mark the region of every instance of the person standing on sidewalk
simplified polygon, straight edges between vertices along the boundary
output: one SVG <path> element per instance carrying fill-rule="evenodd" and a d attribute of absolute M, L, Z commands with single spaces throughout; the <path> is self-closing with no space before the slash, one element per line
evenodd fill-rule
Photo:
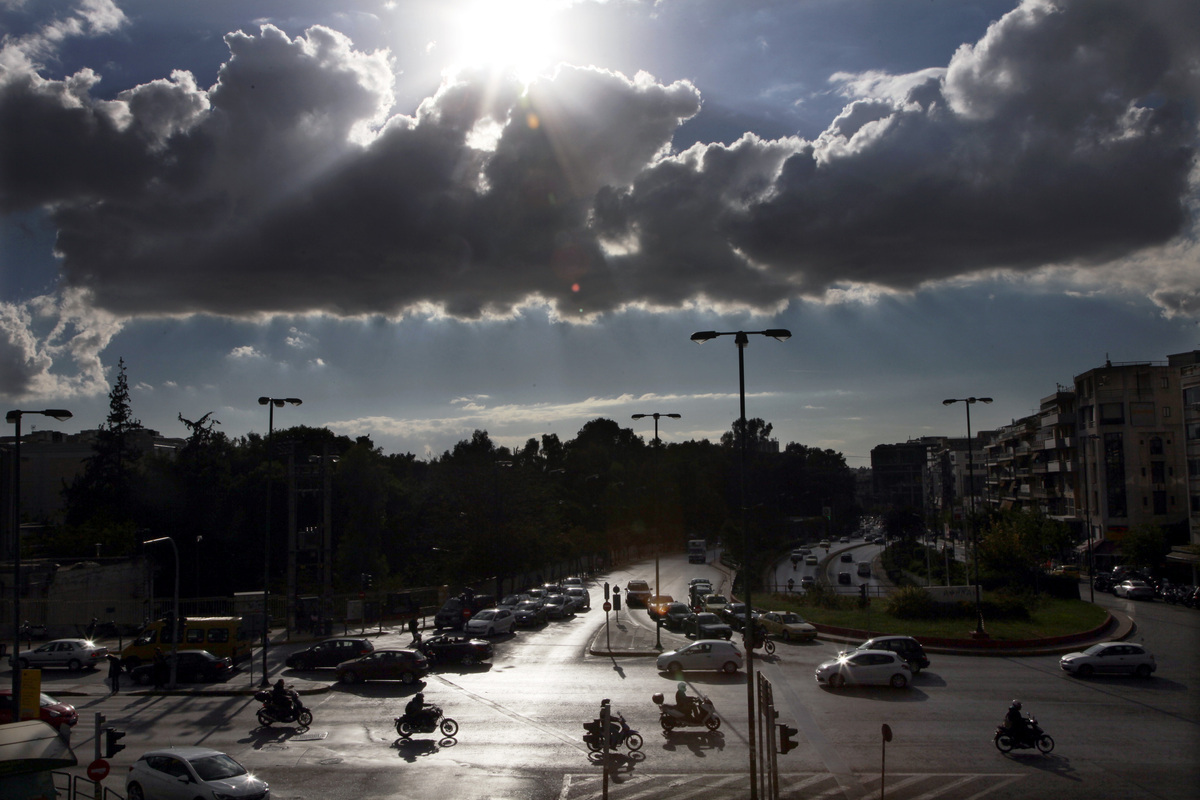
<path fill-rule="evenodd" d="M 105 656 L 109 663 L 109 679 L 111 687 L 110 695 L 119 693 L 120 677 L 122 666 L 120 657 L 112 653 L 109 653 Z"/>

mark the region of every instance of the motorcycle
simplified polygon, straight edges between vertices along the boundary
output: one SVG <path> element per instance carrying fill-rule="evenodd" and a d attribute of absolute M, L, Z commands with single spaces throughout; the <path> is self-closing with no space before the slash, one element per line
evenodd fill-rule
<path fill-rule="evenodd" d="M 773 655 L 776 648 L 774 642 L 769 639 L 765 630 L 761 629 L 756 631 L 757 635 L 751 643 L 748 637 L 744 637 L 744 644 L 748 647 L 755 650 L 763 649 L 767 655 Z"/>
<path fill-rule="evenodd" d="M 1035 718 L 1031 716 L 1026 719 L 1026 728 L 1023 734 L 1014 735 L 1005 720 L 998 726 L 995 732 L 993 741 L 998 750 L 1003 753 L 1007 753 L 1014 749 L 1020 749 L 1035 748 L 1043 754 L 1049 754 L 1054 749 L 1054 740 L 1041 729 Z"/>
<path fill-rule="evenodd" d="M 290 723 L 295 723 L 306 729 L 311 726 L 313 718 L 311 711 L 304 706 L 299 696 L 295 692 L 291 693 L 291 709 L 286 711 L 277 708 L 272 699 L 272 690 L 261 690 L 255 694 L 255 700 L 263 704 L 257 713 L 257 718 L 260 725 L 264 727 L 270 726 L 273 722 Z"/>
<path fill-rule="evenodd" d="M 662 693 L 655 693 L 652 697 L 653 702 L 660 708 L 660 724 L 665 735 L 669 734 L 673 729 L 679 727 L 702 726 L 711 731 L 717 731 L 722 723 L 710 699 L 706 696 L 702 696 L 696 699 L 691 708 L 691 713 L 686 713 L 680 710 L 676 706 L 664 704 L 664 697 Z"/>
<path fill-rule="evenodd" d="M 394 720 L 396 732 L 402 738 L 407 739 L 415 733 L 430 733 L 438 729 L 444 737 L 454 738 L 458 730 L 458 724 L 453 718 L 445 717 L 441 708 L 434 705 L 428 705 L 423 711 L 419 717 L 415 718 L 406 713 Z"/>
<path fill-rule="evenodd" d="M 610 733 L 608 739 L 608 749 L 618 749 L 623 743 L 631 752 L 640 750 L 643 744 L 643 740 L 639 733 L 630 727 L 623 716 L 618 713 L 610 721 Z M 586 732 L 583 739 L 591 752 L 596 752 L 603 749 L 602 732 L 602 721 L 598 718 L 591 722 L 582 724 Z"/>

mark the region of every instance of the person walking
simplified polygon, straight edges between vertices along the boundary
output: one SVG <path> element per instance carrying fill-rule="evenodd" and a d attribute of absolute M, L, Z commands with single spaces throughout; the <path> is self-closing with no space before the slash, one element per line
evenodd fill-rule
<path fill-rule="evenodd" d="M 120 677 L 122 666 L 120 657 L 112 653 L 109 653 L 105 656 L 109 663 L 109 679 L 111 687 L 110 695 L 119 693 Z"/>

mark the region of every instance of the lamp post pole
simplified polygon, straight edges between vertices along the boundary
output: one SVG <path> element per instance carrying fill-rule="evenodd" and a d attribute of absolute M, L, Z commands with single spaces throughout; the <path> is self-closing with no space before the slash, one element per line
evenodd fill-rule
<path fill-rule="evenodd" d="M 261 643 L 262 657 L 262 674 L 260 686 L 265 687 L 269 685 L 267 661 L 269 645 L 269 589 L 271 542 L 271 499 L 273 456 L 272 446 L 273 434 L 273 408 L 282 407 L 287 403 L 298 406 L 303 402 L 298 398 L 273 398 L 264 396 L 258 398 L 258 404 L 269 406 L 269 424 L 267 444 L 267 480 L 264 552 L 263 624 Z"/>
<path fill-rule="evenodd" d="M 748 334 L 762 335 L 784 341 L 791 337 L 790 331 L 783 329 L 769 329 L 762 331 L 742 331 L 728 332 L 706 331 L 696 332 L 690 337 L 692 341 L 702 344 L 714 338 L 725 335 L 734 335 L 738 354 L 739 382 L 740 496 L 743 549 L 741 571 L 743 578 L 745 598 L 744 641 L 746 651 L 747 695 L 747 739 L 749 755 L 750 800 L 758 800 L 756 731 L 754 662 L 753 651 L 754 634 L 752 608 L 750 535 L 746 520 L 745 476 L 747 427 L 745 404 L 744 350 L 748 343 Z"/>
<path fill-rule="evenodd" d="M 174 612 L 172 638 L 172 659 L 168 689 L 175 689 L 177 684 L 178 648 L 179 641 L 183 628 L 180 623 L 179 602 L 180 562 L 178 548 L 174 540 L 169 537 L 161 537 L 143 541 L 143 545 L 149 545 L 164 542 L 170 543 L 174 554 L 175 570 L 174 595 L 173 594 Z"/>
<path fill-rule="evenodd" d="M 20 449 L 21 441 L 21 418 L 26 414 L 49 416 L 60 421 L 65 421 L 73 416 L 70 411 L 63 409 L 46 409 L 38 411 L 13 410 L 6 413 L 6 421 L 13 424 L 15 429 L 14 450 L 14 459 L 12 471 L 11 513 L 11 525 L 13 556 L 13 620 L 14 628 L 13 633 L 14 647 L 12 657 L 11 699 L 13 711 L 12 722 L 20 721 L 21 670 L 19 664 L 21 616 L 20 600 L 21 596 L 21 542 L 20 529 L 21 517 L 20 513 L 21 461 Z"/>
<path fill-rule="evenodd" d="M 655 446 L 659 446 L 658 424 L 660 417 L 676 419 L 682 418 L 679 413 L 660 413 L 656 412 L 652 414 L 633 414 L 631 418 L 637 420 L 648 416 L 653 417 L 655 429 Z M 657 531 L 655 555 L 655 596 L 660 594 L 660 582 L 659 567 L 662 531 L 660 527 Z M 656 649 L 662 650 L 661 638 L 662 614 L 656 614 Z"/>
<path fill-rule="evenodd" d="M 991 397 L 949 398 L 943 401 L 943 405 L 951 405 L 958 402 L 962 402 L 966 409 L 966 415 L 968 442 L 968 494 L 970 509 L 968 517 L 968 523 L 971 527 L 972 540 L 973 562 L 975 576 L 977 625 L 974 636 L 981 638 L 987 635 L 984 629 L 981 601 L 981 588 L 979 579 L 978 538 L 977 527 L 973 519 L 974 505 L 973 462 L 973 444 L 970 419 L 970 405 L 978 402 L 988 404 L 994 402 Z"/>
<path fill-rule="evenodd" d="M 1090 602 L 1095 603 L 1095 589 L 1094 560 L 1092 542 L 1092 532 L 1090 508 L 1090 498 L 1091 494 L 1088 479 L 1088 449 L 1085 443 L 1082 459 L 1084 484 L 1083 488 L 1085 504 L 1085 515 L 1087 530 L 1088 554 L 1088 575 Z M 1097 434 L 1085 434 L 1079 437 L 1084 443 L 1100 439 Z"/>

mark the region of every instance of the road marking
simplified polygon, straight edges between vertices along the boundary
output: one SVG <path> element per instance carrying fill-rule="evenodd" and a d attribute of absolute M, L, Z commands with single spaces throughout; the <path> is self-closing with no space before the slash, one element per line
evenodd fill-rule
<path fill-rule="evenodd" d="M 514 720 L 531 726 L 587 753 L 587 748 L 582 742 L 582 732 L 577 738 L 567 735 L 556 729 L 542 724 L 530 718 L 506 708 L 498 703 L 471 691 L 449 680 L 441 675 L 436 675 L 437 680 L 471 698 Z"/>
<path fill-rule="evenodd" d="M 643 800 L 647 798 L 668 796 L 675 800 L 744 800 L 747 793 L 748 776 L 741 773 L 687 773 L 635 774 L 623 772 L 609 779 L 608 796 L 614 800 Z M 887 797 L 896 800 L 934 800 L 941 797 L 950 797 L 956 800 L 980 800 L 1024 778 L 1024 774 L 996 773 L 890 773 L 885 788 Z M 784 773 L 779 776 L 780 800 L 827 800 L 848 798 L 846 788 L 832 772 L 816 773 Z M 558 800 L 597 800 L 603 796 L 602 775 L 597 772 L 564 774 Z M 871 797 L 878 791 L 879 775 L 855 775 Z M 966 796 L 955 794 L 965 788 L 973 792 Z"/>

